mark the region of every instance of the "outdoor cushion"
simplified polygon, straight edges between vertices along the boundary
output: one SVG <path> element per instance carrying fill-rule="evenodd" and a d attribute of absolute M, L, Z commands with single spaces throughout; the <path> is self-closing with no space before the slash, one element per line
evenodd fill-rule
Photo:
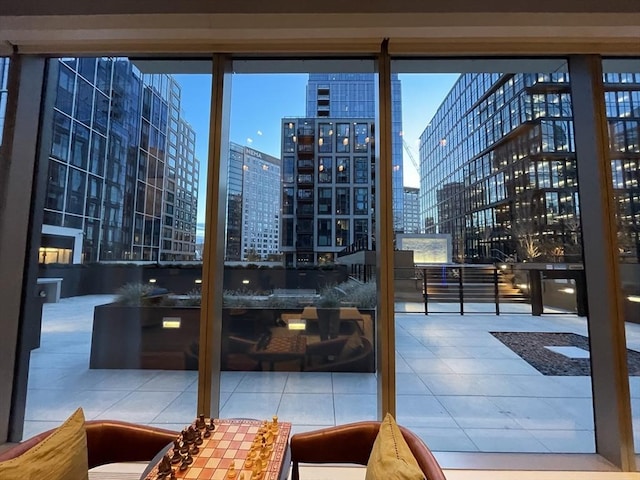
<path fill-rule="evenodd" d="M 424 480 L 425 476 L 419 466 L 393 417 L 388 412 L 380 426 L 379 432 L 373 445 L 367 466 L 365 480 Z"/>
<path fill-rule="evenodd" d="M 16 457 L 0 463 L 0 477 L 4 480 L 43 479 L 52 480 L 88 480 L 88 454 L 83 412 L 80 407 L 59 427 L 50 435 L 28 450 Z"/>

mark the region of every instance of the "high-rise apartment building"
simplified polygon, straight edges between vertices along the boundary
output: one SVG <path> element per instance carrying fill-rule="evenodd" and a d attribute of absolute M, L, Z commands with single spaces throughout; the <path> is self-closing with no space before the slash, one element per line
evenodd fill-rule
<path fill-rule="evenodd" d="M 180 106 L 181 87 L 171 76 L 142 74 L 129 60 L 112 58 L 64 58 L 50 61 L 50 86 L 54 103 L 51 115 L 53 123 L 48 162 L 48 172 L 40 254 L 40 263 L 74 263 L 107 260 L 193 260 L 195 256 L 195 237 L 199 171 L 199 163 L 195 156 L 195 132 L 182 117 Z"/>
<path fill-rule="evenodd" d="M 335 73 L 331 74 L 310 74 L 307 86 L 307 100 L 306 117 L 342 119 L 346 118 L 363 119 L 374 122 L 377 112 L 377 96 L 376 75 L 365 73 Z M 400 233 L 405 231 L 404 221 L 403 147 L 400 140 L 392 144 L 392 187 L 394 231 Z M 392 106 L 392 134 L 394 139 L 401 140 L 402 133 L 402 106 L 400 101 L 393 101 Z M 393 99 L 401 99 L 401 83 L 397 74 L 392 74 L 391 86 Z"/>
<path fill-rule="evenodd" d="M 295 266 L 332 263 L 338 252 L 353 244 L 372 247 L 374 201 L 375 157 L 371 139 L 374 126 L 372 121 L 361 118 L 283 118 L 282 123 L 282 221 L 281 248 L 287 266 Z"/>
<path fill-rule="evenodd" d="M 551 74 L 536 73 L 508 74 L 462 74 L 420 137 L 420 163 L 426 175 L 421 178 L 421 208 L 430 232 L 451 233 L 453 240 L 453 257 L 461 261 L 487 261 L 513 254 L 524 260 L 535 258 L 568 262 L 581 262 L 580 216 L 569 74 L 560 72 Z M 605 74 L 606 106 L 610 130 L 613 180 L 618 202 L 619 244 L 625 255 L 638 258 L 640 223 L 640 202 L 638 158 L 640 151 L 640 74 Z"/>
<path fill-rule="evenodd" d="M 280 234 L 281 188 L 281 163 L 279 158 L 231 142 L 228 171 L 227 218 L 227 236 L 225 250 L 225 260 L 240 261 L 274 260 L 280 257 L 279 238 Z"/>
<path fill-rule="evenodd" d="M 404 232 L 417 234 L 423 231 L 420 218 L 419 199 L 419 188 L 404 186 L 404 218 L 403 222 L 404 226 Z"/>

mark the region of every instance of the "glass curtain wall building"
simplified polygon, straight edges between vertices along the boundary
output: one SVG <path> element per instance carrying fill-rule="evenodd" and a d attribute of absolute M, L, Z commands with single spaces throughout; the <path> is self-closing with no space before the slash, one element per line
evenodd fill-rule
<path fill-rule="evenodd" d="M 577 188 L 576 160 L 568 73 L 522 73 L 518 74 L 464 74 L 456 83 L 420 139 L 421 185 L 421 206 L 429 233 L 450 233 L 453 238 L 453 256 L 460 261 L 492 261 L 499 255 L 516 255 L 517 259 L 568 262 L 581 262 L 579 203 Z M 618 209 L 620 254 L 628 261 L 637 262 L 639 257 L 640 201 L 638 194 L 638 172 L 640 97 L 640 78 L 638 74 L 607 73 L 604 78 L 606 110 L 609 124 L 612 169 Z"/>
<path fill-rule="evenodd" d="M 421 233 L 420 211 L 419 204 L 419 197 L 420 189 L 418 188 L 404 186 L 404 233 Z"/>
<path fill-rule="evenodd" d="M 279 242 L 280 228 L 281 172 L 280 159 L 254 149 L 231 142 L 228 167 L 227 224 L 227 236 L 225 250 L 225 261 L 246 261 L 279 260 L 280 256 Z"/>
<path fill-rule="evenodd" d="M 143 74 L 130 60 L 113 58 L 65 58 L 51 63 L 50 76 L 54 85 L 53 127 L 39 263 L 75 263 L 111 260 L 195 260 L 195 239 L 199 170 L 199 162 L 195 157 L 195 132 L 181 116 L 180 105 L 181 86 L 170 76 Z"/>
<path fill-rule="evenodd" d="M 568 73 L 538 74 L 527 73 L 509 74 L 462 74 L 420 138 L 421 188 L 421 207 L 428 233 L 448 233 L 452 235 L 454 260 L 462 262 L 491 262 L 498 256 L 516 255 L 519 260 L 544 259 L 548 261 L 581 262 L 579 203 L 577 189 L 576 160 Z"/>
<path fill-rule="evenodd" d="M 365 118 L 373 121 L 376 117 L 376 100 L 377 91 L 376 78 L 374 74 L 357 73 L 327 74 L 316 73 L 310 74 L 307 88 L 307 117 L 331 118 Z M 394 232 L 401 233 L 405 231 L 404 220 L 403 146 L 401 142 L 394 142 L 392 149 L 392 168 L 393 210 Z M 402 137 L 402 106 L 400 100 L 392 103 L 392 134 L 394 138 Z M 391 81 L 392 97 L 399 100 L 401 96 L 401 83 L 397 74 L 393 74 Z"/>

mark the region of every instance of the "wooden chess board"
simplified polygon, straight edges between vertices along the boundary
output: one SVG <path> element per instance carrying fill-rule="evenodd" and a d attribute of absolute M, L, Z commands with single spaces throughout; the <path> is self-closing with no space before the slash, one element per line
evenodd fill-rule
<path fill-rule="evenodd" d="M 240 480 L 244 474 L 243 480 L 254 480 L 253 468 L 247 467 L 246 460 L 254 440 L 260 428 L 264 422 L 256 420 L 216 420 L 213 421 L 216 427 L 209 438 L 204 438 L 198 454 L 193 455 L 193 462 L 188 469 L 181 471 L 174 465 L 175 475 L 178 479 L 216 480 L 227 480 L 230 468 L 233 462 L 235 469 L 235 480 Z M 270 452 L 267 465 L 263 470 L 262 480 L 280 480 L 281 468 L 288 468 L 288 465 L 283 465 L 287 452 L 291 423 L 278 423 L 278 430 L 273 439 L 273 445 Z M 155 465 L 143 480 L 156 480 L 158 476 L 158 465 Z M 167 453 L 171 454 L 171 447 Z"/>

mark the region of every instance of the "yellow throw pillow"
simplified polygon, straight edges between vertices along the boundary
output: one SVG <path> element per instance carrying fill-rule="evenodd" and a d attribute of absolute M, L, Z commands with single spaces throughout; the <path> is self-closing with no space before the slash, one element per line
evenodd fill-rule
<path fill-rule="evenodd" d="M 80 407 L 58 428 L 49 436 L 33 447 L 17 457 L 0 463 L 0 479 L 5 480 L 24 480 L 33 479 L 62 480 L 88 480 L 88 454 L 83 412 Z"/>
<path fill-rule="evenodd" d="M 425 476 L 419 466 L 392 415 L 388 413 L 381 424 L 380 429 L 373 446 L 367 466 L 365 480 L 424 480 Z"/>

